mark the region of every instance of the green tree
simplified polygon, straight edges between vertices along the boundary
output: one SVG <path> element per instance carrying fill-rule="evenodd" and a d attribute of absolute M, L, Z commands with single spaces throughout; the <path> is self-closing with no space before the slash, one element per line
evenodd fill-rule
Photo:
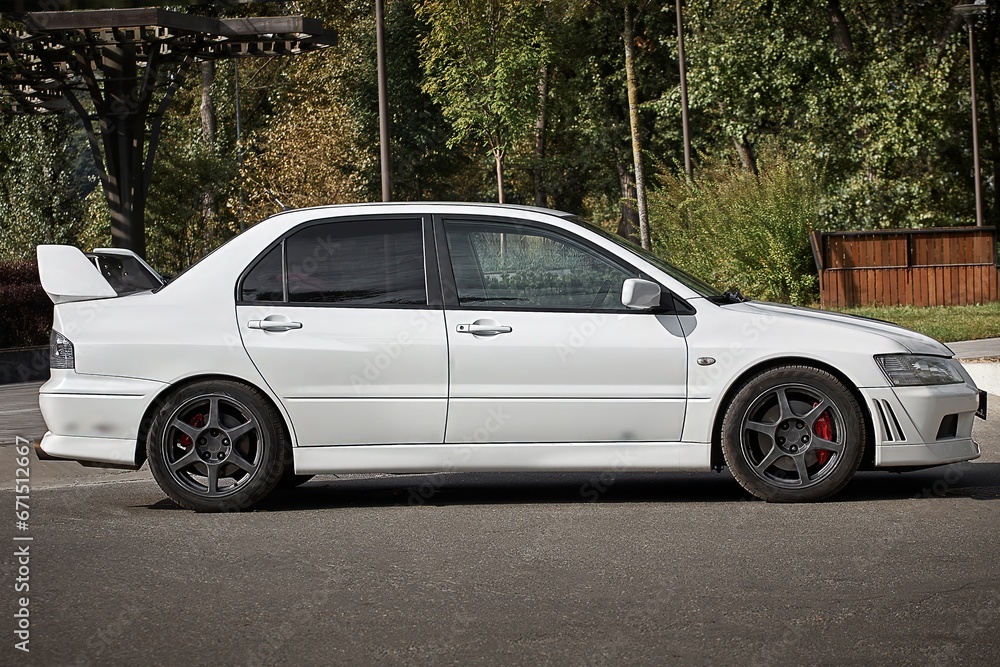
<path fill-rule="evenodd" d="M 967 58 L 960 34 L 954 32 L 950 5 L 909 0 L 891 2 L 830 0 L 821 4 L 771 2 L 767 0 L 734 0 L 723 5 L 706 0 L 691 0 L 687 6 L 689 78 L 692 105 L 698 115 L 694 132 L 709 153 L 734 150 L 747 170 L 756 171 L 756 144 L 771 137 L 793 158 L 809 162 L 822 176 L 826 187 L 820 211 L 821 223 L 829 228 L 953 225 L 971 206 L 968 160 L 965 151 L 968 121 L 961 118 L 968 82 L 962 80 L 963 58 Z M 660 112 L 676 115 L 676 103 L 664 99 Z M 705 135 L 721 137 L 705 144 Z"/>
<path fill-rule="evenodd" d="M 456 182 L 462 169 L 468 166 L 469 160 L 459 146 L 448 145 L 451 129 L 440 108 L 421 87 L 424 76 L 420 58 L 420 36 L 428 28 L 416 17 L 416 0 L 387 0 L 385 4 L 386 52 L 394 199 L 405 201 L 452 199 L 456 197 Z M 342 42 L 350 40 L 349 48 L 357 50 L 358 56 L 342 73 L 343 102 L 357 123 L 358 138 L 368 138 L 358 149 L 377 156 L 379 131 L 375 21 L 369 1 L 353 15 L 349 27 L 342 23 Z M 367 198 L 376 199 L 380 196 L 379 162 L 365 159 L 365 164 L 373 166 L 373 171 L 365 176 Z"/>
<path fill-rule="evenodd" d="M 82 129 L 70 114 L 48 114 L 36 116 L 0 117 L 0 258 L 9 260 L 34 258 L 36 245 L 44 243 L 77 243 L 88 235 L 84 200 L 97 185 Z"/>
<path fill-rule="evenodd" d="M 495 163 L 498 202 L 505 202 L 504 167 L 509 151 L 518 140 L 530 134 L 537 110 L 539 72 L 549 59 L 550 42 L 544 30 L 542 3 L 537 0 L 428 0 L 417 8 L 417 14 L 430 28 L 421 42 L 421 54 L 426 74 L 424 89 L 441 107 L 454 132 L 448 144 L 454 146 L 466 141 L 488 148 Z"/>

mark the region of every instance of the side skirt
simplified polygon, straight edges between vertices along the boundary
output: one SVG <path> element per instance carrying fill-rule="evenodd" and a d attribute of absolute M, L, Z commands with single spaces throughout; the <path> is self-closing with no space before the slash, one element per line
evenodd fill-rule
<path fill-rule="evenodd" d="M 710 443 L 666 442 L 602 443 L 498 443 L 321 446 L 293 448 L 294 466 L 296 474 L 471 472 L 567 471 L 710 471 Z"/>

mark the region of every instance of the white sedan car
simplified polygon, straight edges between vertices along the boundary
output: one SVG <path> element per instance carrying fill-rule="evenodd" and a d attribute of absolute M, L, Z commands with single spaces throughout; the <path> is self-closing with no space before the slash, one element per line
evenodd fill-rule
<path fill-rule="evenodd" d="M 137 468 L 148 460 L 154 477 L 170 499 L 197 511 L 230 511 L 252 507 L 276 488 L 322 473 L 475 471 L 704 471 L 726 467 L 749 493 L 769 501 L 815 501 L 840 491 L 859 468 L 911 469 L 974 459 L 973 421 L 986 399 L 947 347 L 931 338 L 890 324 L 814 310 L 750 301 L 720 292 L 615 236 L 564 213 L 524 207 L 458 204 L 380 204 L 315 208 L 281 213 L 239 235 L 165 286 L 149 291 L 115 290 L 80 250 L 66 246 L 38 247 L 42 285 L 55 303 L 51 349 L 51 379 L 40 389 L 40 406 L 49 430 L 38 446 L 48 456 L 98 465 Z"/>

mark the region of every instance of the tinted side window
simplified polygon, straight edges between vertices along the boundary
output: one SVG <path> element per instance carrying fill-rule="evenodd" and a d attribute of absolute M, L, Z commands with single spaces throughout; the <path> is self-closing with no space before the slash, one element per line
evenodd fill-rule
<path fill-rule="evenodd" d="M 420 220 L 372 220 L 322 224 L 311 226 L 289 237 L 286 242 L 286 258 L 289 301 L 293 303 L 332 303 L 350 305 L 427 305 L 425 281 L 422 224 Z"/>
<path fill-rule="evenodd" d="M 621 303 L 621 288 L 625 279 L 637 276 L 598 253 L 567 238 L 528 227 L 471 222 L 445 222 L 446 232 L 461 306 L 488 305 L 519 308 L 539 308 L 555 310 L 625 310 Z"/>
<path fill-rule="evenodd" d="M 241 300 L 249 302 L 255 301 L 280 302 L 284 299 L 283 292 L 282 248 L 280 243 L 263 257 L 244 279 L 241 292 Z"/>

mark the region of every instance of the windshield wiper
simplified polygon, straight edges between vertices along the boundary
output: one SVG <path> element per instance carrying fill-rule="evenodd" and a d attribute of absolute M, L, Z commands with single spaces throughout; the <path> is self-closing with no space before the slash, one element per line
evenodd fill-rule
<path fill-rule="evenodd" d="M 728 291 L 721 295 L 708 297 L 708 300 L 718 305 L 723 305 L 727 304 L 740 303 L 750 301 L 750 299 L 746 297 L 737 289 Z"/>

